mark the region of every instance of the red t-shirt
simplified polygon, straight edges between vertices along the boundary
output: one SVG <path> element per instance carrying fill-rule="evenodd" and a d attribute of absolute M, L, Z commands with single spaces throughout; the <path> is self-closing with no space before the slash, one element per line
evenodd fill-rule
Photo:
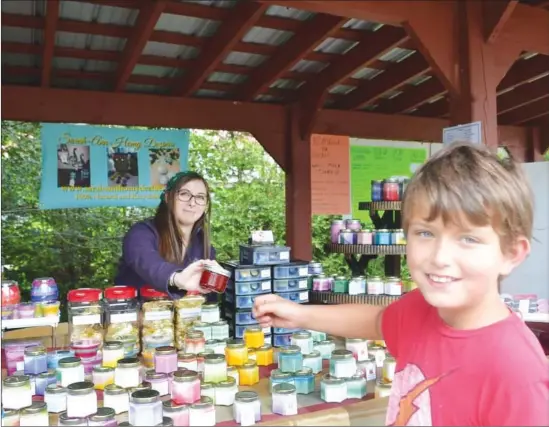
<path fill-rule="evenodd" d="M 387 425 L 429 426 L 433 425 L 458 426 L 549 425 L 549 363 L 538 340 L 518 316 L 512 315 L 497 323 L 475 330 L 456 330 L 446 325 L 439 316 L 437 310 L 426 302 L 419 290 L 415 290 L 389 306 L 384 312 L 382 320 L 382 331 L 388 350 L 398 360 L 387 412 Z"/>

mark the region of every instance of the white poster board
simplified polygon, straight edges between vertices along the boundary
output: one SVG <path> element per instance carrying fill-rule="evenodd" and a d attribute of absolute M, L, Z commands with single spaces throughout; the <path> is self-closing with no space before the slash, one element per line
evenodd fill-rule
<path fill-rule="evenodd" d="M 448 144 L 457 141 L 461 141 L 468 142 L 476 144 L 482 144 L 482 126 L 481 121 L 476 121 L 478 122 L 474 122 L 456 126 L 444 128 L 443 131 L 443 144 Z"/>

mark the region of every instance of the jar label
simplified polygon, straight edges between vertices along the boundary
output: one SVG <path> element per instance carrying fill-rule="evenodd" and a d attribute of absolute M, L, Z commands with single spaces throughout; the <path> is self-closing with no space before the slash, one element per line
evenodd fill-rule
<path fill-rule="evenodd" d="M 137 320 L 137 313 L 133 312 L 134 313 L 125 313 L 111 314 L 110 319 L 110 323 L 114 324 L 115 323 L 136 322 Z"/>
<path fill-rule="evenodd" d="M 191 318 L 200 317 L 201 313 L 201 307 L 190 307 L 188 308 L 180 308 L 178 311 L 178 315 L 180 318 L 184 318 L 186 319 Z"/>
<path fill-rule="evenodd" d="M 262 290 L 270 290 L 271 288 L 271 282 L 263 282 L 262 285 Z"/>
<path fill-rule="evenodd" d="M 262 270 L 261 273 L 261 277 L 264 278 L 269 278 L 271 277 L 270 270 Z"/>
<path fill-rule="evenodd" d="M 280 252 L 280 260 L 289 260 L 289 256 L 290 256 L 289 252 L 285 252 L 287 251 L 283 252 Z"/>
<path fill-rule="evenodd" d="M 168 320 L 172 318 L 172 312 L 167 310 L 163 311 L 149 311 L 145 312 L 145 316 L 144 316 L 146 321 L 161 320 Z"/>
<path fill-rule="evenodd" d="M 74 316 L 72 317 L 72 321 L 73 325 L 83 325 L 100 324 L 101 322 L 101 318 L 100 314 L 92 314 L 90 315 L 86 315 Z"/>
<path fill-rule="evenodd" d="M 299 269 L 299 275 L 300 277 L 305 276 L 309 275 L 308 274 L 308 267 L 304 267 Z"/>
<path fill-rule="evenodd" d="M 301 292 L 299 295 L 299 299 L 303 301 L 303 300 L 307 300 L 308 298 L 308 292 Z"/>
<path fill-rule="evenodd" d="M 300 280 L 298 283 L 298 288 L 301 289 L 306 289 L 307 287 L 307 280 Z"/>

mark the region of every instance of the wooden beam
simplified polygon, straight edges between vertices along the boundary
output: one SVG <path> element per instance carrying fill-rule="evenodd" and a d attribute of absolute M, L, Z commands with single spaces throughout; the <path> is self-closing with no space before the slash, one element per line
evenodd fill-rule
<path fill-rule="evenodd" d="M 45 3 L 46 11 L 45 26 L 43 38 L 42 64 L 41 87 L 49 87 L 51 74 L 53 55 L 55 47 L 55 37 L 57 24 L 59 16 L 59 0 L 53 0 Z"/>
<path fill-rule="evenodd" d="M 519 108 L 543 98 L 549 97 L 549 75 L 531 83 L 523 85 L 501 95 L 497 98 L 498 112 L 498 116 L 512 110 Z"/>
<path fill-rule="evenodd" d="M 236 5 L 231 15 L 220 27 L 216 33 L 204 47 L 194 67 L 182 77 L 181 85 L 175 89 L 176 93 L 181 96 L 188 96 L 195 92 L 215 69 L 219 63 L 223 61 L 228 53 L 232 51 L 236 45 L 255 23 L 259 17 L 263 14 L 267 6 L 258 4 L 253 2 L 243 1 Z"/>
<path fill-rule="evenodd" d="M 294 66 L 299 61 L 307 56 L 324 38 L 329 37 L 339 30 L 346 20 L 341 18 L 321 14 L 316 16 L 303 25 L 300 29 L 287 44 L 288 45 L 281 48 L 268 60 L 258 67 L 239 90 L 238 94 L 238 98 L 245 101 L 253 100 L 256 96 L 267 88 L 287 70 Z"/>
<path fill-rule="evenodd" d="M 531 80 L 536 79 L 549 73 L 549 56 L 543 55 L 537 55 L 528 59 L 521 59 L 515 62 L 497 87 L 498 93 L 526 83 Z"/>
<path fill-rule="evenodd" d="M 521 51 L 536 52 L 549 56 L 549 10 L 522 4 L 518 4 L 514 9 L 513 13 L 500 34 L 500 38 L 503 45 L 515 45 L 520 46 Z"/>
<path fill-rule="evenodd" d="M 518 4 L 518 0 L 486 0 L 482 2 L 483 9 L 484 33 L 485 39 L 487 43 L 494 43 L 505 25 L 511 16 L 512 12 Z"/>
<path fill-rule="evenodd" d="M 498 121 L 500 124 L 511 125 L 519 125 L 535 119 L 549 115 L 549 97 L 546 97 L 534 102 L 524 106 L 524 107 L 513 110 L 498 116 Z"/>
<path fill-rule="evenodd" d="M 156 24 L 166 6 L 167 0 L 152 0 L 143 5 L 139 12 L 139 14 L 131 35 L 126 42 L 120 63 L 118 64 L 115 78 L 114 91 L 119 92 L 124 90 L 128 79 L 137 63 L 150 36 L 154 30 Z"/>
<path fill-rule="evenodd" d="M 431 78 L 431 79 L 417 86 L 411 86 L 403 93 L 392 99 L 383 100 L 376 110 L 381 113 L 390 114 L 395 114 L 404 113 L 417 107 L 427 102 L 432 99 L 440 96 L 446 93 L 446 89 L 435 76 Z"/>

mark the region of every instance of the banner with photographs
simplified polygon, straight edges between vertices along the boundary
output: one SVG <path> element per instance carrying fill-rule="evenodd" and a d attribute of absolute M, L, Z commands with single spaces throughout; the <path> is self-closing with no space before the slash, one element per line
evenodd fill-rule
<path fill-rule="evenodd" d="M 42 123 L 42 177 L 40 193 L 40 208 L 47 209 L 109 206 L 130 206 L 153 207 L 158 206 L 160 193 L 171 176 L 182 170 L 187 170 L 188 160 L 189 130 L 145 130 L 98 126 Z"/>

